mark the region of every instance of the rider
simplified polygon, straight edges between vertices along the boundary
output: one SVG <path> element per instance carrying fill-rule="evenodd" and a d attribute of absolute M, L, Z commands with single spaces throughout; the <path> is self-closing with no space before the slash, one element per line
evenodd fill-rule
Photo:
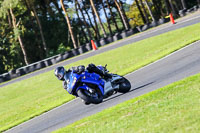
<path fill-rule="evenodd" d="M 102 77 L 107 78 L 111 78 L 112 76 L 106 72 L 103 71 L 99 69 L 93 64 L 91 62 L 91 65 L 90 63 L 86 69 L 89 73 L 92 73 L 93 72 L 98 74 Z M 67 85 L 67 84 L 64 80 L 64 76 L 66 72 L 65 68 L 62 66 L 56 68 L 54 73 L 56 77 L 60 80 L 64 81 L 63 84 L 64 89 L 66 89 Z M 67 70 L 67 72 L 72 71 L 78 74 L 79 74 L 85 71 L 85 66 L 81 65 L 80 65 L 76 67 L 73 67 Z"/>

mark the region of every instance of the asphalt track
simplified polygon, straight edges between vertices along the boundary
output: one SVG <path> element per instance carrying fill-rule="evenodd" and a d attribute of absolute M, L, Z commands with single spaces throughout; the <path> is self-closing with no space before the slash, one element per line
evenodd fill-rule
<path fill-rule="evenodd" d="M 90 104 L 92 105 L 84 105 L 79 98 L 72 101 L 50 111 L 42 115 L 20 125 L 8 131 L 10 133 L 35 133 L 50 132 L 65 126 L 76 121 L 80 119 L 91 115 L 101 111 L 104 109 L 133 98 L 149 92 L 162 87 L 171 83 L 200 72 L 200 41 L 197 42 L 182 49 L 168 56 L 145 67 L 127 75 L 126 76 L 130 81 L 132 85 L 131 91 L 125 94 L 116 94 L 109 98 L 104 100 L 103 103 L 96 105 Z"/>
<path fill-rule="evenodd" d="M 167 23 L 154 28 L 138 34 L 127 38 L 113 43 L 102 48 L 96 51 L 92 51 L 81 55 L 67 60 L 65 61 L 51 66 L 37 71 L 23 76 L 12 80 L 2 84 L 0 84 L 0 87 L 6 86 L 19 81 L 41 74 L 54 69 L 58 66 L 64 66 L 73 62 L 77 61 L 93 56 L 110 50 L 126 45 L 131 44 L 138 41 L 143 40 L 150 37 L 156 36 L 160 34 L 164 33 L 178 29 L 191 25 L 195 24 L 200 22 L 200 11 L 198 11 L 193 14 L 188 15 L 188 16 L 176 20 L 176 24 Z"/>
<path fill-rule="evenodd" d="M 87 106 L 82 103 L 80 99 L 76 99 L 70 102 L 65 104 L 31 120 L 13 128 L 6 132 L 19 133 L 25 133 L 46 132 L 50 132 L 65 126 L 78 120 L 96 113 L 102 111 L 102 110 L 115 105 L 122 102 L 133 98 L 149 92 L 169 84 L 189 76 L 200 72 L 200 41 L 197 42 L 182 49 L 158 61 L 125 76 L 130 80 L 132 85 L 131 92 L 124 94 L 117 94 L 107 99 L 105 99 L 103 103 L 96 105 L 89 105 Z M 193 24 L 200 22 L 200 20 L 196 22 L 192 21 Z M 190 22 L 190 20 L 181 24 L 186 25 L 185 23 Z M 156 32 L 163 32 L 162 30 L 154 31 Z M 95 51 L 87 54 L 93 53 L 97 54 L 97 52 Z M 175 26 L 174 25 L 167 28 L 169 31 L 169 28 Z M 192 20 L 200 19 L 199 17 Z M 113 45 L 107 46 L 112 47 Z M 107 50 L 104 47 L 103 49 Z M 136 37 L 131 37 L 134 38 Z"/>

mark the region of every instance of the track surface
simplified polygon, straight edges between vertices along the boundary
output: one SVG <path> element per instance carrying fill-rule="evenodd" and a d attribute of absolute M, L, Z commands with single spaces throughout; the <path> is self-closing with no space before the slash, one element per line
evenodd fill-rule
<path fill-rule="evenodd" d="M 87 106 L 82 103 L 80 99 L 76 99 L 72 101 L 50 111 L 42 115 L 22 124 L 7 131 L 13 133 L 21 133 L 50 132 L 65 126 L 78 120 L 96 113 L 101 111 L 106 108 L 111 107 L 117 104 L 133 98 L 149 92 L 189 76 L 200 72 L 200 41 L 197 42 L 178 51 L 173 54 L 162 59 L 130 74 L 126 75 L 126 76 L 130 81 L 132 85 L 131 92 L 124 94 L 117 94 L 109 98 L 104 100 L 104 102 L 98 105 L 89 105 Z M 175 25 L 167 27 L 169 25 L 165 25 L 164 29 L 154 31 L 150 31 L 142 36 L 147 38 L 147 36 L 152 35 L 149 33 L 153 32 L 152 34 L 160 34 L 160 32 L 165 32 L 162 30 L 168 30 Z M 112 49 L 117 47 L 113 45 L 101 49 L 97 51 L 92 52 L 82 55 L 85 56 L 90 56 L 99 53 L 97 52 L 102 52 L 107 51 L 107 48 Z M 139 35 L 138 37 L 134 36 L 125 40 L 125 42 L 121 41 L 125 46 L 129 41 L 134 42 L 138 40 L 142 40 Z M 186 22 L 191 22 L 188 25 L 200 22 L 198 17 L 188 21 L 176 26 L 186 26 Z M 45 69 L 41 72 L 50 71 L 47 69 Z M 80 56 L 76 58 L 82 58 L 84 57 Z M 60 66 L 65 63 L 64 61 Z M 32 76 L 35 74 L 33 72 Z M 75 58 L 71 59 L 74 60 Z"/>
<path fill-rule="evenodd" d="M 193 14 L 191 14 L 185 17 L 181 18 L 177 20 L 175 25 L 172 25 L 170 22 L 166 24 L 164 24 L 154 28 L 138 34 L 127 38 L 113 43 L 104 47 L 99 49 L 100 50 L 89 52 L 84 54 L 73 58 L 57 64 L 43 69 L 37 71 L 26 75 L 12 80 L 2 84 L 0 86 L 1 87 L 17 82 L 40 74 L 55 69 L 56 67 L 61 65 L 64 66 L 73 62 L 77 61 L 93 56 L 110 50 L 126 45 L 151 37 L 156 36 L 160 34 L 175 30 L 181 28 L 198 23 L 200 22 L 200 11 L 198 11 Z"/>
<path fill-rule="evenodd" d="M 200 72 L 200 41 L 192 44 L 154 63 L 153 63 L 126 76 L 130 81 L 132 85 L 131 91 L 125 94 L 116 94 L 109 98 L 104 100 L 103 103 L 96 105 L 84 105 L 79 98 L 72 101 L 50 111 L 42 115 L 20 125 L 8 131 L 8 132 L 13 133 L 21 133 L 50 132 L 65 126 L 87 116 L 89 116 L 109 107 L 110 107 L 122 102 L 133 98 L 149 92 L 189 76 Z"/>

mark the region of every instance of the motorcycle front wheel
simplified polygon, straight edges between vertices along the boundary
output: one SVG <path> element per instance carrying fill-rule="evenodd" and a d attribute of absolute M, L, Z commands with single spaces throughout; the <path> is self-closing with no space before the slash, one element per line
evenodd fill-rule
<path fill-rule="evenodd" d="M 102 102 L 103 101 L 103 97 L 101 93 L 102 92 L 96 92 L 93 94 L 92 95 L 89 91 L 81 89 L 77 91 L 78 96 L 85 101 L 85 104 L 93 103 L 94 104 L 98 104 Z"/>

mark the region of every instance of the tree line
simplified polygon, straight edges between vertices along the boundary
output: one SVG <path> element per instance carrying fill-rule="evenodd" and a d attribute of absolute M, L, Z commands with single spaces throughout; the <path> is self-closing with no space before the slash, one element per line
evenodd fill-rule
<path fill-rule="evenodd" d="M 112 36 L 116 33 L 129 29 L 142 24 L 147 24 L 153 21 L 157 21 L 159 18 L 163 18 L 172 12 L 175 17 L 179 17 L 178 11 L 180 10 L 189 8 L 195 5 L 200 4 L 200 0 L 192 0 L 188 1 L 182 0 L 133 0 L 133 4 L 131 5 L 126 4 L 126 0 L 0 0 L 0 74 L 43 59 L 69 50 L 90 42 L 90 40 L 98 40 L 104 37 Z"/>

